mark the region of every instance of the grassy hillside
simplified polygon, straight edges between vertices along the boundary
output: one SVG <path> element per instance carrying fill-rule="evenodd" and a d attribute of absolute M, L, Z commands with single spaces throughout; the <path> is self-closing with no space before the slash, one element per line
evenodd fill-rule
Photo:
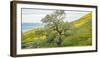
<path fill-rule="evenodd" d="M 92 24 L 91 26 L 92 20 L 92 13 L 89 13 L 87 14 L 79 19 L 79 20 L 74 21 L 69 24 L 71 24 L 73 28 L 66 33 L 69 33 L 70 35 L 63 37 L 63 40 L 62 47 L 73 46 L 85 46 L 92 45 Z M 47 36 L 45 35 L 46 31 L 45 32 L 44 28 L 36 28 L 38 29 L 33 29 L 26 32 L 22 33 L 22 48 L 44 48 L 55 47 L 59 47 L 53 42 L 50 44 L 47 43 Z"/>
<path fill-rule="evenodd" d="M 67 37 L 66 38 L 65 40 L 64 38 L 64 45 L 67 46 L 83 46 L 92 45 L 92 34 L 91 30 L 92 32 L 91 24 L 91 20 L 89 20 L 89 21 L 80 26 L 80 27 L 72 29 L 71 31 L 71 35 Z"/>
<path fill-rule="evenodd" d="M 77 45 L 82 46 L 92 45 L 92 13 L 89 13 L 87 14 L 79 19 L 80 20 L 73 21 L 75 22 L 71 22 L 71 23 L 73 27 L 73 29 L 71 31 L 71 35 L 67 37 L 66 38 L 64 41 L 64 45 L 67 46 L 79 46 Z"/>
<path fill-rule="evenodd" d="M 79 27 L 88 21 L 92 19 L 92 13 L 91 12 L 82 17 L 80 19 L 73 22 L 72 23 L 75 27 Z"/>

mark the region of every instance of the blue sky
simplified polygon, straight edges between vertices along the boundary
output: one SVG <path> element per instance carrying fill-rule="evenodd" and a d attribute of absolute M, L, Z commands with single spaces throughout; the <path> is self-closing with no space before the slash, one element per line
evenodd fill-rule
<path fill-rule="evenodd" d="M 41 19 L 47 15 L 48 14 L 52 13 L 54 13 L 52 12 L 56 10 L 46 10 L 32 9 L 22 9 L 22 23 L 42 23 L 41 20 Z M 66 9 L 65 13 L 66 15 L 64 21 L 66 21 L 70 22 L 74 21 L 87 14 L 88 13 L 90 12 L 86 11 L 67 11 Z"/>

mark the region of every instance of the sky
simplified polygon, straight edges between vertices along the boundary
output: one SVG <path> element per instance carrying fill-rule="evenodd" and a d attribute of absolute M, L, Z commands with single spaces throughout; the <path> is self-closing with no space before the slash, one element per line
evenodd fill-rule
<path fill-rule="evenodd" d="M 56 10 L 49 10 L 35 9 L 27 9 L 23 8 L 22 11 L 22 23 L 42 23 L 41 20 L 43 18 L 48 14 L 50 14 L 54 12 Z M 88 11 L 76 11 L 72 10 L 74 11 L 69 10 L 65 10 L 65 15 L 66 13 L 64 21 L 72 22 L 73 21 L 77 20 L 81 17 L 87 14 L 88 13 L 90 12 Z"/>

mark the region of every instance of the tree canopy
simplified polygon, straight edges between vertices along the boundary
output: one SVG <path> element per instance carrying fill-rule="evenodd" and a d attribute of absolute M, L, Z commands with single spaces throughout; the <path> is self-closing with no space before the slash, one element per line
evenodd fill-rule
<path fill-rule="evenodd" d="M 48 40 L 52 40 L 48 42 L 54 41 L 54 40 L 56 41 L 57 45 L 61 45 L 62 42 L 62 38 L 65 35 L 65 33 L 69 29 L 69 23 L 67 21 L 66 22 L 64 20 L 65 19 L 65 13 L 64 10 L 56 10 L 56 11 L 54 11 L 54 12 L 45 16 L 44 18 L 41 20 L 42 22 L 45 23 L 45 27 L 47 29 L 47 32 L 49 32 L 48 34 L 49 34 L 48 37 L 51 37 L 51 38 L 48 38 Z M 53 36 L 53 38 L 52 37 Z M 52 35 L 52 36 L 51 36 Z M 55 40 L 56 39 L 56 40 Z"/>

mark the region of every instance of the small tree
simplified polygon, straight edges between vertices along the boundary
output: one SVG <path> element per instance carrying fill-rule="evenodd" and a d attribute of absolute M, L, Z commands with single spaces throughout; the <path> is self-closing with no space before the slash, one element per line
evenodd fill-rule
<path fill-rule="evenodd" d="M 61 46 L 63 39 L 62 41 L 63 38 L 62 37 L 64 36 L 64 32 L 68 30 L 69 29 L 69 25 L 68 22 L 64 22 L 64 20 L 63 20 L 65 17 L 65 12 L 62 10 L 57 10 L 55 11 L 51 14 L 46 15 L 41 21 L 46 24 L 45 25 L 45 26 L 47 30 L 48 33 L 49 31 L 48 36 L 49 37 L 50 34 L 52 34 L 52 32 L 56 34 L 55 35 L 54 38 L 48 38 L 49 39 L 47 40 L 54 39 L 55 37 L 56 40 L 55 41 L 58 46 Z"/>

